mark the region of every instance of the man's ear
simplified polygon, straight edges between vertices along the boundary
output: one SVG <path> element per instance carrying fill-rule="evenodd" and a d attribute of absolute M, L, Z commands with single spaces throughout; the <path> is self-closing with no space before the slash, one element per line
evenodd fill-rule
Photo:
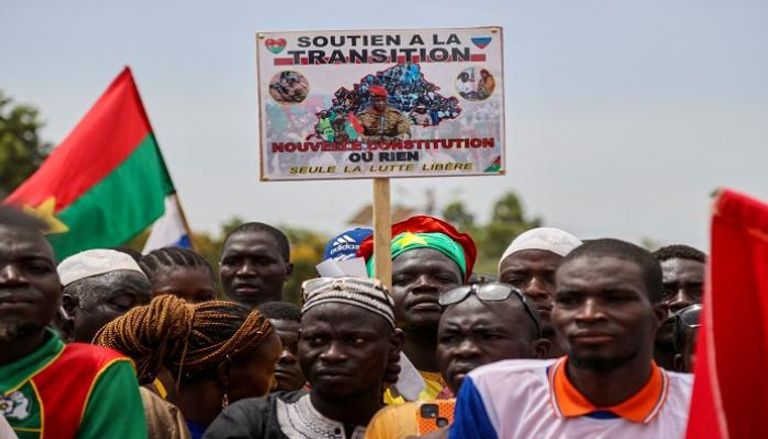
<path fill-rule="evenodd" d="M 683 354 L 679 353 L 676 353 L 673 359 L 673 367 L 674 371 L 686 373 L 690 371 L 685 370 L 685 360 Z"/>
<path fill-rule="evenodd" d="M 669 305 L 664 302 L 660 302 L 653 305 L 653 310 L 658 322 L 657 328 L 660 328 L 664 322 L 669 316 Z"/>
<path fill-rule="evenodd" d="M 549 353 L 551 348 L 551 344 L 550 340 L 542 337 L 542 338 L 536 340 L 532 343 L 532 347 L 534 358 L 539 359 L 545 359 L 549 358 Z"/>
<path fill-rule="evenodd" d="M 405 335 L 403 331 L 396 327 L 391 336 L 390 341 L 390 353 L 399 355 L 402 350 L 405 340 Z"/>
<path fill-rule="evenodd" d="M 62 296 L 62 306 L 70 318 L 74 318 L 77 313 L 79 306 L 79 298 L 68 293 L 64 293 Z"/>
<path fill-rule="evenodd" d="M 74 342 L 74 319 L 68 317 L 67 319 L 63 321 L 61 325 L 62 337 L 65 342 Z"/>
<path fill-rule="evenodd" d="M 291 277 L 293 273 L 294 265 L 292 262 L 287 262 L 285 267 L 286 269 L 286 277 Z"/>

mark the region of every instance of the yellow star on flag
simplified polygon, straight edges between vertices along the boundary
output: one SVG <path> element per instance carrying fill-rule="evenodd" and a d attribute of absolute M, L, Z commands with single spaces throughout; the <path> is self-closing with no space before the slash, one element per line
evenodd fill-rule
<path fill-rule="evenodd" d="M 44 221 L 48 226 L 47 234 L 52 234 L 65 233 L 69 231 L 69 227 L 54 215 L 55 211 L 56 201 L 55 197 L 51 196 L 45 200 L 36 207 L 32 207 L 28 205 L 23 205 L 23 211 Z"/>
<path fill-rule="evenodd" d="M 399 240 L 399 244 L 403 247 L 405 247 L 413 243 L 418 244 L 426 245 L 427 244 L 426 240 L 422 237 L 417 235 L 410 232 L 406 232 Z"/>

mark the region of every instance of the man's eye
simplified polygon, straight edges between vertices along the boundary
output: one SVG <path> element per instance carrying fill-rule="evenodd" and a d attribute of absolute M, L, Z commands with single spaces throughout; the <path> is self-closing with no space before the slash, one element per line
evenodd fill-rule
<path fill-rule="evenodd" d="M 504 278 L 502 281 L 511 285 L 516 286 L 523 284 L 525 282 L 525 278 L 520 276 L 513 276 L 515 277 Z"/>
<path fill-rule="evenodd" d="M 443 276 L 439 276 L 436 278 L 439 282 L 444 283 L 455 283 L 457 280 L 452 276 L 447 275 Z"/>
<path fill-rule="evenodd" d="M 445 344 L 451 344 L 456 342 L 458 338 L 457 336 L 453 335 L 445 335 L 441 337 L 440 336 L 439 342 Z"/>
<path fill-rule="evenodd" d="M 269 265 L 275 262 L 273 259 L 264 257 L 259 257 L 261 258 L 256 258 L 254 261 L 255 265 L 264 266 Z"/>
<path fill-rule="evenodd" d="M 572 305 L 576 304 L 578 301 L 577 297 L 566 295 L 562 295 L 560 296 L 556 296 L 555 300 L 557 304 L 564 305 Z"/>
<path fill-rule="evenodd" d="M 670 286 L 668 287 L 664 287 L 662 293 L 662 298 L 665 300 L 672 298 L 676 293 L 675 288 Z"/>
<path fill-rule="evenodd" d="M 310 339 L 310 343 L 315 346 L 319 346 L 324 344 L 325 343 L 325 339 L 326 338 L 317 336 L 318 337 L 313 337 Z"/>
<path fill-rule="evenodd" d="M 114 308 L 118 310 L 125 311 L 129 310 L 131 307 L 132 306 L 122 303 L 113 303 Z"/>
<path fill-rule="evenodd" d="M 29 263 L 24 266 L 26 270 L 34 273 L 41 274 L 49 273 L 53 271 L 53 267 L 49 264 L 43 263 L 36 263 L 32 262 L 34 263 Z"/>
<path fill-rule="evenodd" d="M 409 283 L 410 282 L 410 278 L 402 276 L 397 277 L 393 278 L 393 285 L 405 285 Z"/>
<path fill-rule="evenodd" d="M 693 289 L 690 293 L 692 297 L 696 299 L 700 299 L 703 295 L 703 288 L 702 286 L 698 286 L 698 287 Z"/>
<path fill-rule="evenodd" d="M 364 338 L 358 337 L 352 337 L 349 339 L 349 343 L 353 346 L 360 346 L 364 345 L 366 341 Z"/>
<path fill-rule="evenodd" d="M 116 307 L 122 309 L 127 309 L 131 308 L 134 304 L 134 299 L 130 297 L 124 296 L 123 296 L 112 300 L 111 303 Z"/>

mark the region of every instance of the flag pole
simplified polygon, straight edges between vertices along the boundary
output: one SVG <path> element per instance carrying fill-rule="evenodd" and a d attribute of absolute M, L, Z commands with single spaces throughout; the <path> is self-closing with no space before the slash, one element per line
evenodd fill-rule
<path fill-rule="evenodd" d="M 183 209 L 172 177 L 161 148 L 159 147 L 160 143 L 157 139 L 158 135 L 154 129 L 146 110 L 143 106 L 143 101 L 141 98 L 141 93 L 136 83 L 131 70 L 126 64 L 125 68 L 131 76 L 134 83 L 134 89 L 142 105 L 141 109 L 146 119 L 151 131 L 152 136 L 154 136 L 157 147 L 156 150 L 161 161 L 164 167 L 173 188 L 172 194 L 174 198 L 174 202 L 178 210 L 184 227 L 188 235 L 191 249 L 195 251 L 195 246 L 193 240 L 192 231 L 189 225 L 184 209 Z"/>
<path fill-rule="evenodd" d="M 174 192 L 174 201 L 178 210 L 184 227 L 187 232 L 188 238 L 189 236 L 190 248 L 195 251 L 196 249 L 193 239 L 192 231 L 189 225 L 184 209 L 183 209 L 179 199 L 178 192 Z"/>

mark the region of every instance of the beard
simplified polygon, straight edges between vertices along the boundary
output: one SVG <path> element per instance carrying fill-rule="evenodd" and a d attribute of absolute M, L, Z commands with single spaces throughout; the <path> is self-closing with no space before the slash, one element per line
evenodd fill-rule
<path fill-rule="evenodd" d="M 0 320 L 0 343 L 7 343 L 16 341 L 28 334 L 34 332 L 39 329 L 36 323 L 14 319 L 13 318 L 8 320 Z"/>
<path fill-rule="evenodd" d="M 577 368 L 587 370 L 597 373 L 605 373 L 613 371 L 628 363 L 637 357 L 639 353 L 637 350 L 612 357 L 606 357 L 590 355 L 576 355 L 572 354 L 568 356 L 568 361 L 572 363 Z"/>

